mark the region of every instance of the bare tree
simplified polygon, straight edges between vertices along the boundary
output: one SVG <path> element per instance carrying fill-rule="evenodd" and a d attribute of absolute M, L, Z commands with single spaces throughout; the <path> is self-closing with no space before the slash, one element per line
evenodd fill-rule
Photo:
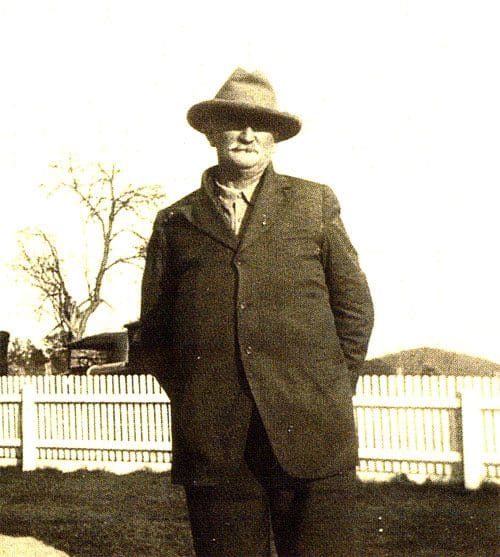
<path fill-rule="evenodd" d="M 88 233 L 95 239 L 92 246 L 93 260 L 88 262 L 81 258 L 81 272 L 86 286 L 84 295 L 74 295 L 63 257 L 59 253 L 56 240 L 48 233 L 40 229 L 22 231 L 19 243 L 19 256 L 15 268 L 24 275 L 40 295 L 39 314 L 49 310 L 56 323 L 53 331 L 61 333 L 68 339 L 79 339 L 84 335 L 89 318 L 105 301 L 102 296 L 103 285 L 113 269 L 126 264 L 139 265 L 144 257 L 146 238 L 138 229 L 138 223 L 151 216 L 165 196 L 159 185 L 124 185 L 117 179 L 120 171 L 114 164 L 108 166 L 98 163 L 90 167 L 77 166 L 70 157 L 66 163 L 54 163 L 50 166 L 61 175 L 54 186 L 41 185 L 50 195 L 66 193 L 74 197 L 81 210 L 85 226 L 92 230 Z"/>

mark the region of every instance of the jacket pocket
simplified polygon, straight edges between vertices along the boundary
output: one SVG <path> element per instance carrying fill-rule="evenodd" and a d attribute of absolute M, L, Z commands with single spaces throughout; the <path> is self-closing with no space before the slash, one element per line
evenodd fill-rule
<path fill-rule="evenodd" d="M 327 359 L 318 359 L 314 361 L 312 368 L 314 376 L 314 381 L 319 388 L 323 391 L 332 393 L 332 394 L 345 391 L 345 384 L 349 384 L 349 390 L 351 390 L 350 385 L 350 374 L 345 363 L 346 362 L 336 362 L 329 358 Z"/>

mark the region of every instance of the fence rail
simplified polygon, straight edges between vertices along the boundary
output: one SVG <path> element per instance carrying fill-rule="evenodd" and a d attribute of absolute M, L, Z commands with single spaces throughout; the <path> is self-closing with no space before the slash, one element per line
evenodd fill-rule
<path fill-rule="evenodd" d="M 446 376 L 365 376 L 360 379 L 354 401 L 360 448 L 359 476 L 377 479 L 403 473 L 416 480 L 434 479 L 463 480 L 468 487 L 478 487 L 483 480 L 500 481 L 500 420 L 499 377 Z"/>
<path fill-rule="evenodd" d="M 171 429 L 170 406 L 167 396 L 153 377 L 145 375 L 108 375 L 104 376 L 76 376 L 0 377 L 0 466 L 21 464 L 25 470 L 48 466 L 64 470 L 100 468 L 120 473 L 146 468 L 158 471 L 169 470 L 171 461 Z M 463 480 L 467 487 L 476 488 L 485 480 L 500 482 L 500 422 L 499 377 L 414 376 L 364 376 L 360 379 L 354 402 L 360 449 L 359 476 L 364 479 L 387 479 L 399 474 L 405 474 L 412 479 Z"/>

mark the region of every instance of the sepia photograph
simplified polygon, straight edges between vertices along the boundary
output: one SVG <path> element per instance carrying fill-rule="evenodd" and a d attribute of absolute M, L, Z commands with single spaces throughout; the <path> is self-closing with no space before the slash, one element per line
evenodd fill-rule
<path fill-rule="evenodd" d="M 498 256 L 500 189 L 500 79 L 498 74 L 500 5 L 494 0 L 414 0 L 277 2 L 85 0 L 0 0 L 0 40 L 3 78 L 0 93 L 0 179 L 3 185 L 0 270 L 0 557 L 493 557 L 499 554 L 498 509 L 500 474 L 500 260 Z"/>

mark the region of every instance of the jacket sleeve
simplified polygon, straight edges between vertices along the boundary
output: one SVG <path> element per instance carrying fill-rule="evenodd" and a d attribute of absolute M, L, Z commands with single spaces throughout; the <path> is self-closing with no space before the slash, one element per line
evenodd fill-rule
<path fill-rule="evenodd" d="M 161 383 L 168 368 L 168 361 L 171 329 L 170 322 L 171 309 L 173 297 L 172 292 L 173 286 L 170 274 L 169 248 L 164 226 L 163 211 L 157 215 L 153 228 L 153 231 L 147 247 L 146 263 L 142 281 L 140 327 L 140 364 L 143 372 L 156 375 Z"/>
<path fill-rule="evenodd" d="M 357 254 L 347 234 L 340 216 L 340 207 L 336 196 L 329 187 L 323 186 L 322 202 L 323 206 L 323 219 L 322 224 L 323 234 L 322 257 L 332 310 L 340 343 L 351 377 L 353 393 L 365 358 L 372 329 L 374 317 L 372 300 L 365 275 L 360 267 Z"/>

